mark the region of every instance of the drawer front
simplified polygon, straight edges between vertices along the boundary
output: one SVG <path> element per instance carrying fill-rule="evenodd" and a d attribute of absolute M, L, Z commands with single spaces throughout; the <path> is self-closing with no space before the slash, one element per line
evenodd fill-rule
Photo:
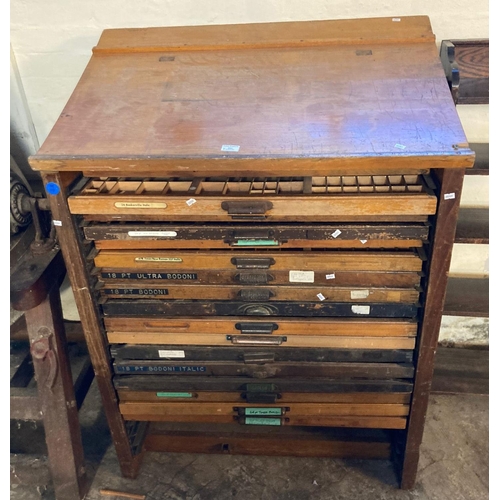
<path fill-rule="evenodd" d="M 237 182 L 202 179 L 179 181 L 171 180 L 137 181 L 115 178 L 103 180 L 90 180 L 80 193 L 69 198 L 68 203 L 71 212 L 102 220 L 141 220 L 194 221 L 347 221 L 385 221 L 410 219 L 423 220 L 436 212 L 436 198 L 420 175 L 381 175 L 376 176 L 351 176 L 303 178 L 295 180 L 286 179 L 264 180 L 255 179 L 241 180 Z"/>
<path fill-rule="evenodd" d="M 152 298 L 168 300 L 184 299 L 205 300 L 224 300 L 248 302 L 286 301 L 331 302 L 387 302 L 417 304 L 419 297 L 419 292 L 414 289 L 380 288 L 368 288 L 370 289 L 332 287 L 276 286 L 244 287 L 237 285 L 217 285 L 200 287 L 195 285 L 173 285 L 149 287 L 134 285 L 123 287 L 105 284 L 101 290 L 101 295 L 107 298 L 148 299 Z"/>
<path fill-rule="evenodd" d="M 268 394 L 272 393 L 280 395 L 288 394 L 289 398 L 295 398 L 297 394 L 307 394 L 336 396 L 340 398 L 348 398 L 356 394 L 361 394 L 374 398 L 379 397 L 384 398 L 390 394 L 403 395 L 407 396 L 412 393 L 413 385 L 410 381 L 404 380 L 378 379 L 374 380 L 360 379 L 306 379 L 299 377 L 292 379 L 286 379 L 274 378 L 270 381 L 247 380 L 241 377 L 196 377 L 171 375 L 167 377 L 160 375 L 145 375 L 135 374 L 114 376 L 113 385 L 119 392 L 138 392 L 142 393 L 150 391 L 156 392 L 199 393 L 237 393 L 248 399 L 248 394 Z"/>
<path fill-rule="evenodd" d="M 136 249 L 147 249 L 260 248 L 401 248 L 421 247 L 428 238 L 429 224 L 347 224 L 325 225 L 311 224 L 306 228 L 302 225 L 291 224 L 287 226 L 266 225 L 248 226 L 230 224 L 222 225 L 200 225 L 150 224 L 144 225 L 128 223 L 101 224 L 93 223 L 83 228 L 84 234 L 87 240 L 94 241 L 97 249 L 113 249 L 117 250 Z"/>
<path fill-rule="evenodd" d="M 285 363 L 279 362 L 254 364 L 239 362 L 218 362 L 214 361 L 204 362 L 141 360 L 115 360 L 113 367 L 114 373 L 118 375 L 125 374 L 158 375 L 167 376 L 171 375 L 212 376 L 223 377 L 238 376 L 256 378 L 260 379 L 278 377 L 313 377 L 378 379 L 411 378 L 414 373 L 413 365 L 409 364 L 389 363 L 335 363 L 291 362 Z"/>
<path fill-rule="evenodd" d="M 178 284 L 223 285 L 236 284 L 257 286 L 271 284 L 275 285 L 308 286 L 327 285 L 362 287 L 383 287 L 406 288 L 419 287 L 422 277 L 420 272 L 364 271 L 347 271 L 341 270 L 317 272 L 313 271 L 301 271 L 290 274 L 290 271 L 273 269 L 265 270 L 260 269 L 248 270 L 217 270 L 197 269 L 186 271 L 180 271 L 166 267 L 155 270 L 150 268 L 143 271 L 136 269 L 125 269 L 104 267 L 97 273 L 101 282 L 111 286 L 121 288 L 138 285 L 148 288 L 154 288 L 159 284 Z"/>
<path fill-rule="evenodd" d="M 279 362 L 345 362 L 382 363 L 386 362 L 409 363 L 413 362 L 413 350 L 377 350 L 361 349 L 357 350 L 345 349 L 317 349 L 313 348 L 295 349 L 284 347 L 277 348 L 264 346 L 256 349 L 241 347 L 203 347 L 184 345 L 151 345 L 115 344 L 110 346 L 110 354 L 116 361 L 139 360 L 147 361 L 152 360 L 218 361 L 226 361 L 250 363 Z"/>
<path fill-rule="evenodd" d="M 154 316 L 158 315 L 177 316 L 277 316 L 302 317 L 352 317 L 393 318 L 416 318 L 419 309 L 418 305 L 399 303 L 369 303 L 307 302 L 298 302 L 248 303 L 225 301 L 198 301 L 180 300 L 176 301 L 156 300 L 136 300 L 116 299 L 107 301 L 102 304 L 103 313 L 107 316 Z"/>
<path fill-rule="evenodd" d="M 191 273 L 197 270 L 263 270 L 267 269 L 288 271 L 290 277 L 298 282 L 310 282 L 311 275 L 302 276 L 298 273 L 305 270 L 317 272 L 334 273 L 338 269 L 345 271 L 359 271 L 420 272 L 422 268 L 422 261 L 418 254 L 409 251 L 393 252 L 344 252 L 340 251 L 324 252 L 305 252 L 301 251 L 293 252 L 271 252 L 255 253 L 235 251 L 231 252 L 216 251 L 208 252 L 180 251 L 176 252 L 168 251 L 120 251 L 102 250 L 94 257 L 95 267 L 111 269 L 158 270 L 172 269 L 178 272 Z"/>

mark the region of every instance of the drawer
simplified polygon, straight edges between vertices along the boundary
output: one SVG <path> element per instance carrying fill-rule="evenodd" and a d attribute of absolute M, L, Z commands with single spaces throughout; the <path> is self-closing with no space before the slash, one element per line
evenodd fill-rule
<path fill-rule="evenodd" d="M 388 379 L 409 378 L 413 377 L 414 371 L 413 365 L 409 363 L 366 363 L 360 362 L 354 363 L 332 362 L 327 363 L 317 362 L 289 362 L 251 363 L 223 361 L 198 361 L 194 362 L 181 360 L 172 361 L 168 360 L 114 360 L 113 365 L 113 370 L 116 375 L 131 374 L 168 376 L 175 375 L 183 375 L 197 377 L 209 376 L 222 377 L 232 377 L 237 376 L 261 379 L 294 377 L 364 379 Z"/>
<path fill-rule="evenodd" d="M 71 213 L 83 215 L 90 220 L 227 221 L 345 221 L 390 221 L 401 220 L 425 221 L 428 216 L 435 214 L 437 203 L 436 197 L 426 183 L 423 175 L 370 175 L 286 178 L 245 178 L 235 179 L 225 178 L 136 180 L 124 178 L 91 179 L 78 194 L 69 197 L 68 202 Z"/>
<path fill-rule="evenodd" d="M 118 361 L 135 360 L 154 360 L 171 359 L 190 361 L 227 361 L 251 363 L 266 362 L 288 362 L 292 361 L 311 362 L 362 362 L 367 363 L 371 362 L 378 363 L 388 362 L 411 363 L 413 359 L 413 350 L 405 350 L 393 349 L 389 350 L 351 349 L 317 349 L 313 348 L 295 349 L 284 347 L 277 348 L 265 346 L 253 349 L 249 347 L 204 347 L 185 345 L 158 345 L 114 344 L 109 347 L 112 358 Z"/>
<path fill-rule="evenodd" d="M 332 286 L 333 283 L 338 286 L 367 287 L 387 287 L 404 288 L 419 287 L 423 273 L 417 271 L 413 272 L 369 271 L 347 271 L 341 270 L 317 272 L 309 271 L 305 274 L 300 270 L 294 273 L 284 270 L 261 270 L 257 269 L 239 270 L 222 270 L 198 269 L 187 272 L 166 268 L 157 270 L 149 269 L 142 271 L 131 269 L 105 267 L 95 271 L 101 282 L 112 287 L 127 287 L 139 285 L 146 287 L 155 288 L 158 284 L 221 285 L 239 284 L 257 286 L 270 284 L 279 285 L 305 286 L 309 283 L 313 286 L 321 285 Z"/>
<path fill-rule="evenodd" d="M 256 386 L 269 387 L 269 389 L 257 391 L 251 390 L 238 392 L 206 391 L 198 391 L 194 389 L 182 391 L 170 391 L 168 382 L 164 382 L 165 390 L 158 391 L 146 390 L 142 391 L 126 390 L 118 390 L 119 402 L 226 402 L 236 404 L 246 403 L 259 404 L 316 403 L 342 403 L 347 404 L 351 403 L 364 404 L 368 403 L 375 404 L 410 404 L 411 390 L 407 392 L 355 392 L 351 393 L 325 392 L 285 392 L 275 389 L 275 383 L 244 384 L 248 386 Z"/>
<path fill-rule="evenodd" d="M 169 399 L 165 393 L 178 393 L 171 397 L 177 399 L 180 393 L 191 393 L 184 400 L 196 399 L 192 393 L 196 393 L 199 398 L 214 398 L 219 402 L 229 394 L 236 394 L 234 401 L 240 399 L 253 400 L 259 396 L 272 394 L 276 395 L 276 399 L 287 398 L 291 401 L 298 402 L 298 398 L 329 398 L 336 401 L 345 403 L 357 401 L 361 398 L 366 398 L 366 402 L 380 403 L 385 402 L 398 402 L 407 403 L 413 388 L 412 382 L 407 380 L 378 379 L 374 380 L 360 379 L 327 379 L 315 378 L 307 379 L 299 377 L 292 379 L 273 378 L 272 381 L 249 381 L 241 377 L 194 377 L 179 375 L 173 375 L 166 377 L 162 375 L 122 375 L 113 377 L 113 385 L 120 394 L 124 394 L 124 398 L 137 401 L 140 394 L 144 394 L 146 399 L 151 398 L 156 401 L 160 397 Z M 164 395 L 157 396 L 158 391 Z"/>
<path fill-rule="evenodd" d="M 143 346 L 149 344 L 161 344 L 201 346 L 229 346 L 255 347 L 276 346 L 279 350 L 285 347 L 296 348 L 349 349 L 372 349 L 376 350 L 395 349 L 414 350 L 417 323 L 412 321 L 379 319 L 375 320 L 337 319 L 327 320 L 315 317 L 309 319 L 291 318 L 277 318 L 273 321 L 256 318 L 235 317 L 221 318 L 190 318 L 140 317 L 124 316 L 104 318 L 108 341 L 114 344 L 133 344 Z"/>
<path fill-rule="evenodd" d="M 246 425 L 270 425 L 274 426 L 285 425 L 343 427 L 384 428 L 403 429 L 406 425 L 406 420 L 409 410 L 409 405 L 399 404 L 381 404 L 303 403 L 291 403 L 285 406 L 257 406 L 240 403 L 236 406 L 231 403 L 216 403 L 124 402 L 119 405 L 121 414 L 127 420 L 148 421 L 232 423 Z"/>
<path fill-rule="evenodd" d="M 424 223 L 360 224 L 346 224 L 324 225 L 312 223 L 305 228 L 303 224 L 273 225 L 256 225 L 248 226 L 229 223 L 215 225 L 209 223 L 202 225 L 193 224 L 151 223 L 146 224 L 120 223 L 91 223 L 83 228 L 85 238 L 90 241 L 94 241 L 97 249 L 167 249 L 276 248 L 409 248 L 422 246 L 429 236 L 429 224 Z"/>
<path fill-rule="evenodd" d="M 139 300 L 116 299 L 112 300 L 103 299 L 101 307 L 104 315 L 109 316 L 232 316 L 274 316 L 297 317 L 356 317 L 360 316 L 374 318 L 416 318 L 419 309 L 419 305 L 402 303 L 347 303 L 319 301 L 311 302 L 293 302 L 279 301 L 262 303 L 234 301 L 223 301 L 179 300 L 174 301 L 145 299 Z"/>
<path fill-rule="evenodd" d="M 287 301 L 330 302 L 387 302 L 417 304 L 420 292 L 415 289 L 393 288 L 371 288 L 367 289 L 324 286 L 319 287 L 303 286 L 267 286 L 253 287 L 237 285 L 210 285 L 202 287 L 195 285 L 181 285 L 177 284 L 149 287 L 134 284 L 126 287 L 114 286 L 106 284 L 100 289 L 100 294 L 108 299 L 121 298 L 142 300 L 152 298 L 166 300 L 186 299 L 201 300 L 227 300 L 247 302 Z"/>
<path fill-rule="evenodd" d="M 195 273 L 200 270 L 258 270 L 269 269 L 273 271 L 285 271 L 289 273 L 289 282 L 302 283 L 313 283 L 315 275 L 311 273 L 301 274 L 302 270 L 335 275 L 338 270 L 347 271 L 421 272 L 422 268 L 422 259 L 416 252 L 408 251 L 393 252 L 387 251 L 353 251 L 349 252 L 339 251 L 322 252 L 308 251 L 264 251 L 256 253 L 240 251 L 163 251 L 103 250 L 98 252 L 94 259 L 96 268 L 117 269 L 128 269 L 151 272 L 168 270 L 179 273 Z"/>

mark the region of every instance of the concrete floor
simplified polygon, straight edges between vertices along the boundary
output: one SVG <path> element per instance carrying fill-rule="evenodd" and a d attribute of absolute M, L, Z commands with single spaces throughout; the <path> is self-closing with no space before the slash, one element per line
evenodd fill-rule
<path fill-rule="evenodd" d="M 92 484 L 86 500 L 100 500 L 105 498 L 99 492 L 101 488 L 145 494 L 147 500 L 224 500 L 237 498 L 241 500 L 411 500 L 483 500 L 489 498 L 488 395 L 432 395 L 425 430 L 416 488 L 412 491 L 399 490 L 391 463 L 387 461 L 342 460 L 281 457 L 267 457 L 147 453 L 137 480 L 127 480 L 121 477 L 114 449 L 111 445 L 97 390 L 94 383 L 80 412 L 82 433 Z M 22 452 L 43 453 L 43 430 L 33 423 L 13 423 L 11 430 L 12 449 Z M 41 479 L 36 483 L 36 465 L 34 461 L 32 478 L 21 485 L 10 484 L 10 500 L 55 499 L 49 485 Z M 16 443 L 16 435 L 21 436 Z M 31 449 L 25 448 L 28 442 Z"/>

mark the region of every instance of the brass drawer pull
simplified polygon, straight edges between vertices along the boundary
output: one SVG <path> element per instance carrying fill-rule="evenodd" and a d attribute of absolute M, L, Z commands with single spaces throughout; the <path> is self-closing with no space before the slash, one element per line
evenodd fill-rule
<path fill-rule="evenodd" d="M 270 290 L 266 289 L 254 288 L 249 289 L 244 289 L 239 291 L 237 295 L 243 301 L 255 302 L 258 301 L 269 301 L 272 296 L 276 295 Z"/>
<path fill-rule="evenodd" d="M 239 282 L 243 284 L 265 284 L 269 282 L 274 281 L 274 277 L 270 274 L 266 273 L 253 273 L 247 272 L 249 273 L 239 273 L 235 275 L 234 280 Z"/>

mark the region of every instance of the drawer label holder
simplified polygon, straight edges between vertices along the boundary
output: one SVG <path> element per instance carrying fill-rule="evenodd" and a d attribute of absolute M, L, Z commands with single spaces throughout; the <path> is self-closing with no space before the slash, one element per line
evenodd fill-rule
<path fill-rule="evenodd" d="M 239 418 L 239 422 L 244 425 L 260 425 L 281 426 L 282 424 L 282 419 L 278 418 L 271 418 L 251 417 Z"/>
<path fill-rule="evenodd" d="M 156 396 L 160 398 L 192 398 L 196 397 L 193 393 L 185 392 L 158 392 L 157 391 Z"/>

